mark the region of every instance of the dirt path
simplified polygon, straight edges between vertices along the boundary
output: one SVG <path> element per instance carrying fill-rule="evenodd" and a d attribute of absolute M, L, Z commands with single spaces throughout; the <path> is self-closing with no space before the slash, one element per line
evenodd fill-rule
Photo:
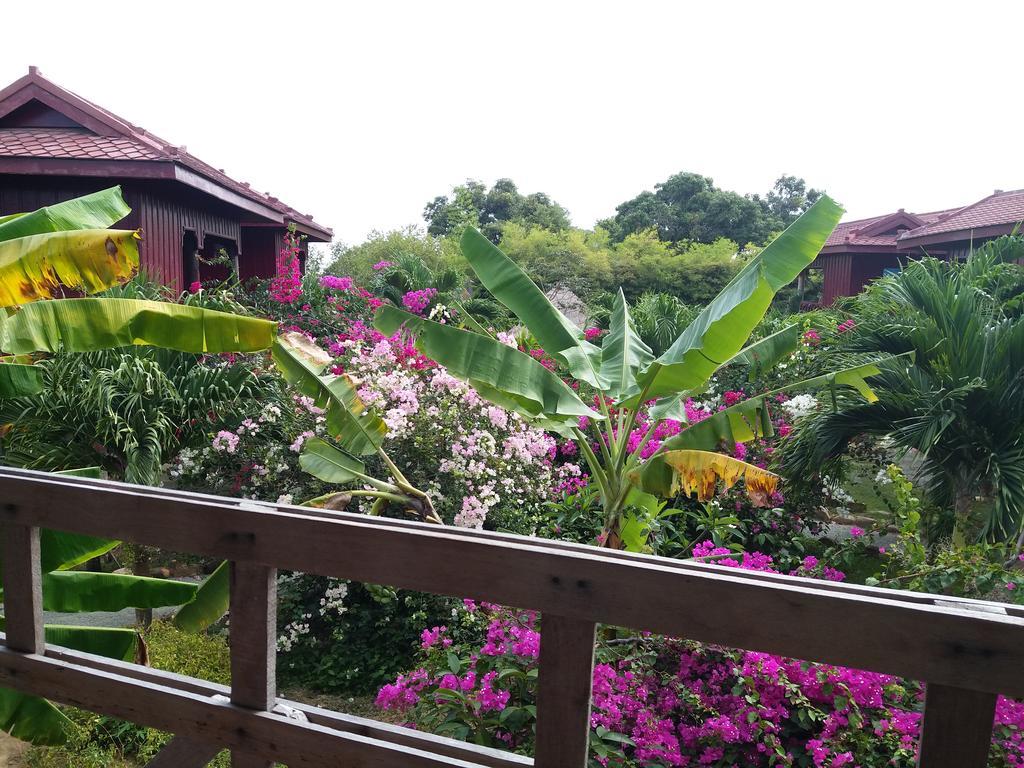
<path fill-rule="evenodd" d="M 23 764 L 22 756 L 29 746 L 1 731 L 0 732 L 0 767 L 5 768 L 20 768 Z"/>

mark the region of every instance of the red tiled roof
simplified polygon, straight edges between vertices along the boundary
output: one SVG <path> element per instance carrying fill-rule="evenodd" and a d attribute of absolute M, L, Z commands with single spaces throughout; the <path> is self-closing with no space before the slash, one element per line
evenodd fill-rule
<path fill-rule="evenodd" d="M 968 232 L 980 228 L 1003 225 L 1012 226 L 1024 221 L 1024 189 L 1005 192 L 997 192 L 981 200 L 959 209 L 955 209 L 944 216 L 928 224 L 906 232 L 899 238 L 901 242 L 934 235 L 958 232 Z"/>
<path fill-rule="evenodd" d="M 157 160 L 166 158 L 152 148 L 131 139 L 115 136 L 99 136 L 77 129 L 43 128 L 0 129 L 0 156 L 119 160 Z"/>
<path fill-rule="evenodd" d="M 328 239 L 333 235 L 331 230 L 267 193 L 259 192 L 188 153 L 184 148 L 169 143 L 97 105 L 45 79 L 33 67 L 30 73 L 0 92 L 0 106 L 6 99 L 12 102 L 7 110 L 0 108 L 0 117 L 19 107 L 24 100 L 16 96 L 26 88 L 33 86 L 99 123 L 103 131 L 109 130 L 109 135 L 100 135 L 86 128 L 23 127 L 0 128 L 0 157 L 22 157 L 79 160 L 101 160 L 173 163 L 184 167 L 247 199 L 266 207 Z"/>
<path fill-rule="evenodd" d="M 843 246 L 849 247 L 864 246 L 870 247 L 887 246 L 896 248 L 899 234 L 868 234 L 864 231 L 870 231 L 874 225 L 904 212 L 901 211 L 863 219 L 840 222 L 833 231 L 826 241 L 824 248 Z M 941 217 L 960 209 L 950 209 L 946 210 L 917 214 L 908 215 L 928 224 L 935 221 Z"/>

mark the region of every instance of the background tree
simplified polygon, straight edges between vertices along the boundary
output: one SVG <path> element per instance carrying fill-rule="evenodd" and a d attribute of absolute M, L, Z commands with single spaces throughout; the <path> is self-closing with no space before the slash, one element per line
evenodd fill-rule
<path fill-rule="evenodd" d="M 674 243 L 689 241 L 708 243 L 723 237 L 742 244 L 750 243 L 763 244 L 771 234 L 785 228 L 822 195 L 820 191 L 807 188 L 803 178 L 782 175 L 763 199 L 759 195 L 746 196 L 716 187 L 710 177 L 688 172 L 680 172 L 655 186 L 655 192 L 645 191 L 618 206 L 615 216 L 599 223 L 610 232 L 615 242 L 622 242 L 628 235 L 652 228 L 661 240 Z"/>
<path fill-rule="evenodd" d="M 503 225 L 509 222 L 518 222 L 542 227 L 554 231 L 568 228 L 570 224 L 567 210 L 544 193 L 521 194 L 512 179 L 503 178 L 497 180 L 491 189 L 477 180 L 467 180 L 464 184 L 456 186 L 450 195 L 436 197 L 424 207 L 424 218 L 428 225 L 428 233 L 437 236 L 457 235 L 468 225 L 475 226 L 493 242 L 497 243 L 500 239 Z"/>

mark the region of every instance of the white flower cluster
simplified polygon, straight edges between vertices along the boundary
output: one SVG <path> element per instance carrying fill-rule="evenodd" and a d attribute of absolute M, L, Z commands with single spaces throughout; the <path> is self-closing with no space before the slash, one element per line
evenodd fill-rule
<path fill-rule="evenodd" d="M 817 408 L 818 402 L 816 398 L 810 394 L 800 394 L 793 397 L 781 404 L 781 408 L 785 411 L 791 422 L 794 421 L 813 412 Z"/>

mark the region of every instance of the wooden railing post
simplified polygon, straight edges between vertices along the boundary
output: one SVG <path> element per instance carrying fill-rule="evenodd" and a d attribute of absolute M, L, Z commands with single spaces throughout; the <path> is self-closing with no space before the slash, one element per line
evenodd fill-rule
<path fill-rule="evenodd" d="M 28 653 L 42 653 L 45 648 L 43 622 L 40 553 L 40 528 L 16 523 L 4 523 L 3 528 L 3 569 L 4 611 L 6 630 L 6 644 L 10 649 Z"/>
<path fill-rule="evenodd" d="M 997 696 L 992 694 L 930 683 L 926 685 L 924 718 L 922 722 L 917 768 L 986 768 L 990 744 Z"/>
<path fill-rule="evenodd" d="M 276 569 L 259 564 L 244 562 L 232 562 L 230 568 L 230 601 L 229 630 L 231 661 L 231 700 L 233 704 L 251 709 L 266 711 L 272 710 L 276 701 L 276 616 L 277 610 Z M 232 768 L 272 768 L 274 761 L 237 751 L 232 751 Z"/>
<path fill-rule="evenodd" d="M 588 761 L 591 698 L 596 625 L 592 622 L 572 619 L 544 613 L 541 620 L 540 666 L 538 680 L 535 768 L 585 768 Z"/>

